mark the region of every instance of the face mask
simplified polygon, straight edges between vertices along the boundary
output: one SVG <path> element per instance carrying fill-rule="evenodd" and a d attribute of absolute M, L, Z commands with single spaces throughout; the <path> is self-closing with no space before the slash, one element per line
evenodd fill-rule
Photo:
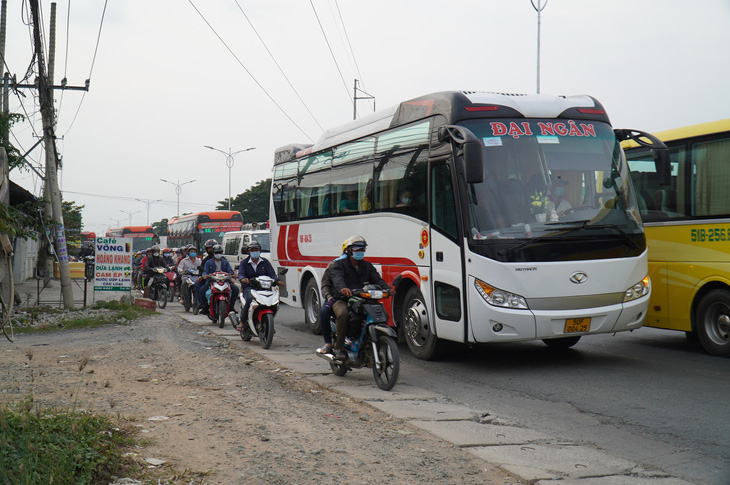
<path fill-rule="evenodd" d="M 197 253 L 193 252 L 191 252 L 190 254 L 189 252 L 189 257 L 193 259 L 197 256 Z"/>
<path fill-rule="evenodd" d="M 152 255 L 155 257 L 157 257 L 161 254 L 158 252 L 153 252 Z"/>
<path fill-rule="evenodd" d="M 170 255 L 170 253 L 164 253 L 162 254 L 166 257 L 169 257 Z"/>
<path fill-rule="evenodd" d="M 402 203 L 406 205 L 410 205 L 411 201 L 411 198 L 409 197 L 403 197 L 401 200 Z"/>
<path fill-rule="evenodd" d="M 556 187 L 555 191 L 555 195 L 561 197 L 563 196 L 565 191 L 564 187 Z"/>
<path fill-rule="evenodd" d="M 250 252 L 251 259 L 258 259 L 260 256 L 260 252 L 258 251 L 254 251 Z"/>
<path fill-rule="evenodd" d="M 356 251 L 358 252 L 353 252 L 352 255 L 354 259 L 359 261 L 364 259 L 365 253 L 364 251 Z"/>
<path fill-rule="evenodd" d="M 215 254 L 214 257 L 216 260 L 220 260 L 221 259 L 223 255 L 221 254 Z"/>

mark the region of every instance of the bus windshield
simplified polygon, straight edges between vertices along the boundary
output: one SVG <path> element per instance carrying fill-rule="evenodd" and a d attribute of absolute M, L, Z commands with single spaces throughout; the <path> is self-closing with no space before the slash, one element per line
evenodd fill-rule
<path fill-rule="evenodd" d="M 477 119 L 460 122 L 483 142 L 484 181 L 467 185 L 467 236 L 472 250 L 495 260 L 511 262 L 583 260 L 636 256 L 645 250 L 645 239 L 634 192 L 623 153 L 610 125 L 595 121 L 546 119 L 514 120 Z"/>

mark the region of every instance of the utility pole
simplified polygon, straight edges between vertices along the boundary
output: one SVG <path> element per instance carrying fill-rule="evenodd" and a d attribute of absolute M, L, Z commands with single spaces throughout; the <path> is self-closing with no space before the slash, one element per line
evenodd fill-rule
<path fill-rule="evenodd" d="M 5 71 L 5 58 L 6 32 L 7 0 L 2 0 L 0 11 L 0 75 L 3 84 L 2 89 L 2 95 L 0 101 L 0 105 L 2 105 L 2 115 L 9 116 L 9 73 Z M 0 144 L 5 145 L 9 144 L 9 125 L 7 129 L 3 129 L 0 135 Z"/>
<path fill-rule="evenodd" d="M 129 219 L 129 224 L 131 227 L 132 223 L 132 215 L 138 213 L 142 211 L 129 211 L 119 210 L 122 212 L 128 215 Z"/>
<path fill-rule="evenodd" d="M 354 78 L 353 99 L 353 120 L 357 119 L 357 100 L 362 99 L 375 99 L 375 97 L 364 91 L 358 88 L 358 80 Z M 358 92 L 365 94 L 367 96 L 358 96 Z M 375 110 L 375 102 L 373 102 L 373 107 Z"/>
<path fill-rule="evenodd" d="M 57 172 L 57 163 L 58 157 L 55 144 L 54 129 L 54 112 L 52 92 L 53 85 L 46 76 L 40 32 L 39 9 L 38 0 L 29 0 L 33 25 L 33 35 L 39 71 L 38 82 L 39 97 L 43 126 L 44 140 L 46 155 L 46 183 L 49 187 L 53 219 L 56 231 L 56 250 L 59 262 L 59 268 L 64 307 L 69 309 L 74 307 L 73 295 L 67 249 L 61 201 L 61 195 L 58 187 Z M 55 27 L 50 30 L 55 33 Z"/>
<path fill-rule="evenodd" d="M 234 159 L 233 157 L 237 154 L 255 149 L 255 147 L 252 147 L 235 152 L 231 153 L 231 147 L 228 152 L 209 146 L 203 146 L 206 148 L 220 152 L 226 155 L 226 164 L 229 170 L 229 176 L 228 199 L 228 209 L 230 212 L 231 208 L 232 197 L 231 194 L 231 186 L 232 168 L 234 164 Z"/>

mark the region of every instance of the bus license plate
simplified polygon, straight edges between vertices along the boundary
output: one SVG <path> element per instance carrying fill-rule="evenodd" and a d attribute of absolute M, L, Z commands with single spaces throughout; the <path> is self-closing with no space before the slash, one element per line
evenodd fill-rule
<path fill-rule="evenodd" d="M 566 319 L 566 322 L 564 331 L 565 333 L 586 332 L 590 330 L 590 324 L 591 320 L 590 316 L 585 318 L 580 318 Z"/>

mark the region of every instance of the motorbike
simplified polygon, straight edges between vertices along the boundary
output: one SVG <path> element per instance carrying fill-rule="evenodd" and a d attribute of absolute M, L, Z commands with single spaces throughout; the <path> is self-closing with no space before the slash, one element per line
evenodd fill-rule
<path fill-rule="evenodd" d="M 262 348 L 267 349 L 271 346 L 275 332 L 274 325 L 274 317 L 278 310 L 279 304 L 279 289 L 274 279 L 263 275 L 250 279 L 251 289 L 251 302 L 248 313 L 249 314 L 241 317 L 247 317 L 242 330 L 239 331 L 242 341 L 249 341 L 254 337 L 258 337 Z M 238 326 L 240 319 L 236 313 L 232 312 L 229 316 L 234 327 Z M 246 302 L 243 290 L 240 295 L 241 308 L 244 308 Z M 281 274 L 285 274 L 288 270 L 284 268 Z"/>
<path fill-rule="evenodd" d="M 195 282 L 200 272 L 197 268 L 185 271 L 182 275 L 182 281 L 180 291 L 181 296 L 186 313 L 192 308 L 194 309 L 194 314 L 198 314 L 198 305 L 197 296 L 194 287 Z"/>
<path fill-rule="evenodd" d="M 175 291 L 176 267 L 177 266 L 170 266 L 168 271 L 165 274 L 168 279 L 168 301 L 174 301 Z"/>
<path fill-rule="evenodd" d="M 229 313 L 229 305 L 231 293 L 231 286 L 234 276 L 224 272 L 216 272 L 207 276 L 211 281 L 210 287 L 206 293 L 206 298 L 208 299 L 209 317 L 213 322 L 217 322 L 219 328 L 223 328 Z"/>
<path fill-rule="evenodd" d="M 83 258 L 85 265 L 85 278 L 87 281 L 91 281 L 94 279 L 95 257 L 94 255 L 88 255 Z"/>
<path fill-rule="evenodd" d="M 389 317 L 383 305 L 379 300 L 392 296 L 388 290 L 384 290 L 376 285 L 366 285 L 363 289 L 352 290 L 353 295 L 348 299 L 347 304 L 349 312 L 349 322 L 345 341 L 346 359 L 341 360 L 331 353 L 317 353 L 318 356 L 328 361 L 332 372 L 338 376 L 343 376 L 349 371 L 355 368 L 368 367 L 372 368 L 376 385 L 381 389 L 386 390 L 392 389 L 396 383 L 399 375 L 399 350 L 397 344 L 397 334 L 387 323 Z M 330 321 L 333 342 L 337 339 L 334 315 Z"/>
<path fill-rule="evenodd" d="M 152 274 L 148 283 L 150 290 L 150 298 L 157 301 L 158 307 L 164 309 L 168 301 L 169 289 L 169 281 L 166 275 L 167 270 L 164 266 L 160 266 L 152 268 Z"/>

